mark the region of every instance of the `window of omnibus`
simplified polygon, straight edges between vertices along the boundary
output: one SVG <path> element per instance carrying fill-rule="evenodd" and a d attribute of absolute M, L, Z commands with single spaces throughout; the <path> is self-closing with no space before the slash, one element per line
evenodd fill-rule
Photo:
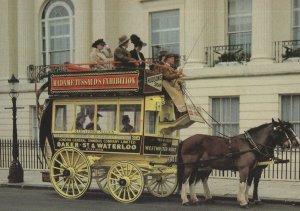
<path fill-rule="evenodd" d="M 95 106 L 93 105 L 87 104 L 89 105 L 77 105 L 76 108 L 76 130 L 93 130 L 94 128 L 94 110 Z"/>
<path fill-rule="evenodd" d="M 145 126 L 145 133 L 154 134 L 156 133 L 156 129 L 155 124 L 156 126 L 157 112 L 155 111 L 149 111 L 145 112 L 144 122 Z"/>
<path fill-rule="evenodd" d="M 141 105 L 139 104 L 126 104 L 128 105 L 122 104 L 124 105 L 120 105 L 120 132 L 126 132 L 137 133 L 141 132 Z"/>
<path fill-rule="evenodd" d="M 73 122 L 74 106 L 70 104 L 71 105 L 55 105 L 55 123 L 54 127 L 55 131 L 70 131 L 72 130 Z"/>
<path fill-rule="evenodd" d="M 99 105 L 97 106 L 98 116 L 99 116 L 97 124 L 101 126 L 101 130 L 108 131 L 115 131 L 116 129 L 116 119 L 117 109 L 117 105 Z"/>

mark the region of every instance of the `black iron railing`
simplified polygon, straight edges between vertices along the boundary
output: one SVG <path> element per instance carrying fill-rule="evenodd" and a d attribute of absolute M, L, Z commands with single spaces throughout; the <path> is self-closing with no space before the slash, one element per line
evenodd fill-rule
<path fill-rule="evenodd" d="M 274 47 L 274 56 L 275 60 L 277 63 L 288 62 L 300 62 L 300 40 L 288 40 L 286 41 L 278 41 L 274 42 L 273 49 Z"/>
<path fill-rule="evenodd" d="M 263 179 L 278 180 L 287 180 L 300 181 L 300 153 L 299 148 L 293 148 L 289 150 L 284 150 L 278 147 L 275 150 L 274 156 L 279 158 L 283 160 L 289 160 L 289 163 L 282 163 L 270 165 L 264 169 L 262 176 Z M 40 149 L 39 144 L 36 140 L 18 140 L 19 146 L 19 160 L 23 167 L 23 169 L 29 170 L 38 169 L 48 169 L 46 162 L 43 157 Z M 12 140 L 8 139 L 0 139 L 0 169 L 3 168 L 8 169 L 12 160 Z M 238 173 L 234 171 L 214 170 L 211 175 L 215 177 L 230 178 L 238 178 Z"/>
<path fill-rule="evenodd" d="M 208 67 L 213 67 L 218 64 L 220 63 L 224 64 L 228 64 L 228 65 L 232 63 L 243 64 L 250 61 L 251 53 L 251 44 L 241 44 L 237 45 L 230 45 L 216 46 L 206 47 L 205 49 L 206 63 Z"/>
<path fill-rule="evenodd" d="M 277 157 L 283 160 L 289 160 L 289 162 L 287 163 L 281 163 L 270 165 L 267 166 L 264 170 L 262 174 L 261 178 L 265 179 L 278 180 L 276 179 L 283 180 L 295 180 L 300 181 L 300 153 L 299 148 L 293 148 L 289 150 L 284 151 L 284 150 L 278 147 L 275 150 L 275 157 Z M 212 175 L 212 176 L 217 177 L 239 178 L 237 177 L 239 176 L 238 172 L 233 171 L 213 170 Z"/>
<path fill-rule="evenodd" d="M 40 149 L 39 144 L 36 140 L 20 140 L 19 138 L 18 142 L 19 146 L 19 160 L 24 170 L 25 169 L 47 169 L 47 165 L 45 160 L 42 155 L 42 153 Z M 10 165 L 12 160 L 12 140 L 8 139 L 0 139 L 0 168 L 9 168 Z"/>

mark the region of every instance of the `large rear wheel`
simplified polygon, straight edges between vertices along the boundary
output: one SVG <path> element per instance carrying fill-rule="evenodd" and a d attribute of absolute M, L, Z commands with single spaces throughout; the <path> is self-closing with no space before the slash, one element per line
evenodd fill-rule
<path fill-rule="evenodd" d="M 89 162 L 87 158 L 79 149 L 72 147 L 65 147 L 67 148 L 62 148 L 57 151 L 53 156 L 50 165 L 50 179 L 57 193 L 66 198 L 78 198 L 84 195 L 87 191 L 91 183 L 91 170 Z"/>
<path fill-rule="evenodd" d="M 130 162 L 118 162 L 111 167 L 107 175 L 107 181 L 110 192 L 113 197 L 117 200 L 124 203 L 129 203 L 134 201 L 138 199 L 143 191 L 144 187 L 144 178 L 142 172 L 139 167 L 134 164 Z"/>

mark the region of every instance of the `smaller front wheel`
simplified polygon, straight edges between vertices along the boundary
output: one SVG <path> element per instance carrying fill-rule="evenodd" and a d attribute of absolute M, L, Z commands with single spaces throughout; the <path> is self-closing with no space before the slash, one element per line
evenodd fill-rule
<path fill-rule="evenodd" d="M 157 197 L 166 197 L 172 194 L 175 190 L 177 186 L 177 178 L 176 174 L 156 174 L 152 175 L 148 175 L 146 185 L 148 191 L 153 195 Z"/>
<path fill-rule="evenodd" d="M 107 175 L 107 181 L 110 192 L 113 197 L 117 200 L 124 203 L 129 203 L 134 201 L 138 199 L 143 191 L 144 187 L 144 178 L 142 173 L 139 167 L 138 167 L 134 164 L 130 162 L 118 162 L 111 167 Z"/>

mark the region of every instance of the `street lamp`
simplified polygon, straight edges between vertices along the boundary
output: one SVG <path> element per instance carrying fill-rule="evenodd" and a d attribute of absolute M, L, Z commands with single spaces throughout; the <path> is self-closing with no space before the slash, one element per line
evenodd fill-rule
<path fill-rule="evenodd" d="M 23 169 L 18 159 L 19 155 L 19 147 L 17 139 L 17 126 L 16 122 L 17 118 L 17 112 L 16 101 L 19 94 L 17 90 L 18 90 L 18 85 L 19 81 L 13 74 L 11 78 L 7 81 L 10 85 L 10 92 L 9 94 L 12 100 L 13 107 L 11 108 L 13 112 L 13 148 L 12 150 L 13 160 L 9 169 L 9 173 L 8 177 L 9 183 L 20 183 L 24 181 L 24 174 Z"/>

